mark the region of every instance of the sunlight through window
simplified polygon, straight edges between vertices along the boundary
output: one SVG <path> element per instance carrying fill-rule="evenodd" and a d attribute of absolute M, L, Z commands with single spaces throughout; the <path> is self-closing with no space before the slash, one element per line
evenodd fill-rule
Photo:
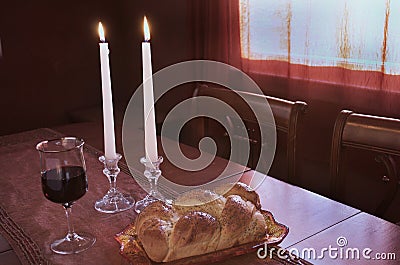
<path fill-rule="evenodd" d="M 357 70 L 381 71 L 390 74 L 400 74 L 400 26 L 400 1 L 378 0 L 285 0 L 278 1 L 271 0 L 240 0 L 241 49 L 242 57 L 252 60 L 279 60 L 297 64 L 303 64 L 313 66 L 337 66 Z"/>

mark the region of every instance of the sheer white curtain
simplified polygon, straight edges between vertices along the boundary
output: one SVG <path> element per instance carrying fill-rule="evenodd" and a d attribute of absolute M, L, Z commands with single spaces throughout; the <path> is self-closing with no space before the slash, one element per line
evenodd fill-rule
<path fill-rule="evenodd" d="M 400 74 L 400 1 L 395 0 L 281 0 L 240 0 L 240 19 L 241 51 L 242 57 L 251 60 L 275 60 L 311 66 L 336 66 L 354 70 L 376 71 L 388 74 Z"/>

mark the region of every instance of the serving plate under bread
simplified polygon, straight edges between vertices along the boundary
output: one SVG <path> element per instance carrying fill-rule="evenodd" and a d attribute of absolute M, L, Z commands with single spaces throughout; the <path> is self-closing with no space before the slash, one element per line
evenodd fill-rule
<path fill-rule="evenodd" d="M 121 244 L 120 252 L 131 264 L 140 265 L 150 265 L 157 264 L 174 265 L 179 264 L 183 265 L 194 264 L 206 264 L 226 259 L 230 257 L 241 255 L 256 251 L 257 249 L 265 244 L 278 244 L 285 238 L 289 231 L 288 227 L 275 221 L 275 220 L 271 212 L 261 209 L 260 212 L 264 216 L 266 223 L 266 232 L 264 237 L 256 242 L 252 242 L 241 245 L 234 246 L 230 248 L 220 250 L 213 252 L 172 261 L 168 262 L 158 263 L 151 261 L 148 257 L 137 235 L 135 224 L 133 223 L 127 227 L 120 233 L 115 236 L 115 239 Z"/>

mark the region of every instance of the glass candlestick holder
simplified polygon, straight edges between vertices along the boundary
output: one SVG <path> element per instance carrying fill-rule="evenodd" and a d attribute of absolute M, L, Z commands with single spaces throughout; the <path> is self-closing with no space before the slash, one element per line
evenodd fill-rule
<path fill-rule="evenodd" d="M 144 157 L 141 158 L 140 161 L 145 167 L 144 175 L 148 180 L 150 184 L 150 190 L 144 199 L 136 202 L 135 207 L 135 212 L 139 213 L 146 207 L 152 203 L 159 200 L 166 201 L 164 196 L 158 191 L 158 180 L 161 175 L 160 165 L 163 161 L 163 157 L 160 155 L 156 161 L 151 161 Z"/>
<path fill-rule="evenodd" d="M 95 202 L 95 209 L 100 212 L 107 213 L 115 213 L 127 210 L 131 208 L 135 205 L 135 201 L 130 195 L 120 192 L 117 187 L 116 184 L 117 177 L 120 171 L 118 164 L 119 160 L 123 157 L 118 153 L 116 159 L 109 159 L 104 156 L 99 156 L 99 161 L 104 164 L 104 168 L 103 173 L 105 174 L 109 181 L 110 186 L 109 189 L 102 199 Z"/>

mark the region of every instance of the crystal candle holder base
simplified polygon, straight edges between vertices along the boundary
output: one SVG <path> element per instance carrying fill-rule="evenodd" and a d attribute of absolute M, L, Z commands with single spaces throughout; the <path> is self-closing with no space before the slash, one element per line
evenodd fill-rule
<path fill-rule="evenodd" d="M 124 211 L 130 209 L 135 205 L 135 201 L 130 195 L 120 192 L 116 186 L 116 180 L 120 170 L 118 166 L 118 161 L 123 157 L 118 153 L 116 159 L 108 159 L 103 156 L 99 157 L 99 161 L 104 164 L 104 168 L 103 172 L 109 180 L 110 185 L 109 189 L 102 199 L 95 202 L 95 209 L 100 212 L 107 213 L 115 213 Z"/>
<path fill-rule="evenodd" d="M 135 206 L 135 210 L 138 214 L 145 208 L 149 205 L 159 200 L 166 201 L 165 197 L 158 191 L 157 183 L 158 185 L 158 179 L 161 175 L 160 165 L 163 161 L 163 157 L 161 156 L 155 161 L 150 161 L 144 157 L 139 160 L 145 167 L 144 175 L 148 180 L 150 184 L 150 190 L 146 197 L 141 200 L 136 202 Z"/>

